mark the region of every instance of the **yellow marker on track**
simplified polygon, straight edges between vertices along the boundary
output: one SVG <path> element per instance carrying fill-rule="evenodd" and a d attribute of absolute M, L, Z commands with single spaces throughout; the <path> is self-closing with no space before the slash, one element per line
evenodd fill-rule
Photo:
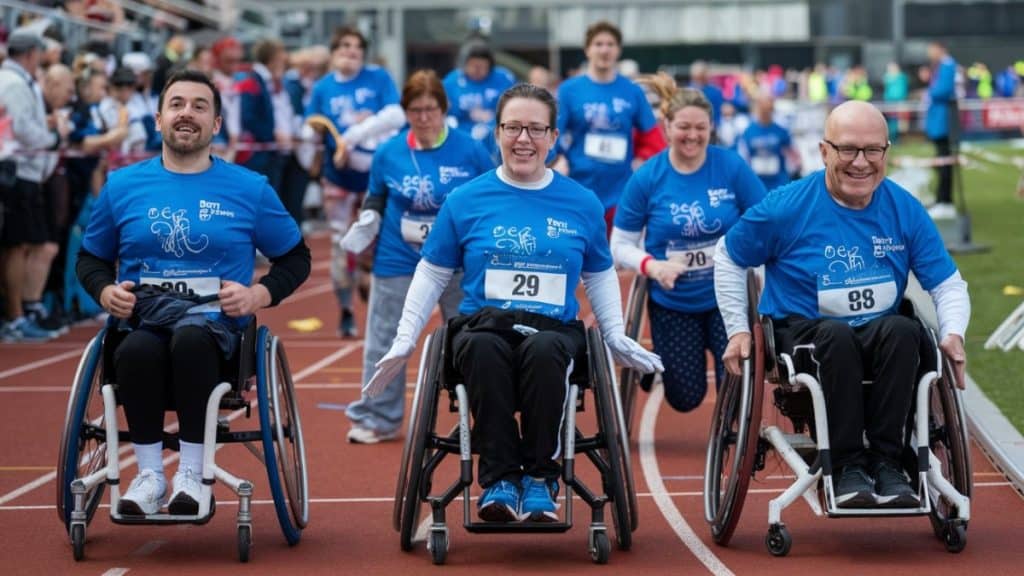
<path fill-rule="evenodd" d="M 317 316 L 308 318 L 292 320 L 287 323 L 288 328 L 292 329 L 299 332 L 305 333 L 317 331 L 323 327 L 323 323 Z"/>
<path fill-rule="evenodd" d="M 1011 285 L 1005 285 L 1002 291 L 1003 295 L 1008 296 L 1019 296 L 1024 295 L 1024 288 L 1019 286 Z"/>

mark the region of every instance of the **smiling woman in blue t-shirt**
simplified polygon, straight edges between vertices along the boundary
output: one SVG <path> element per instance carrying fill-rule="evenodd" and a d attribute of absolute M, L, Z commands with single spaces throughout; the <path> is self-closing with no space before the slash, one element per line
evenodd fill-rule
<path fill-rule="evenodd" d="M 765 193 L 764 185 L 737 154 L 727 149 L 708 145 L 711 132 L 711 106 L 705 97 L 695 89 L 683 88 L 663 105 L 669 148 L 644 164 L 627 183 L 615 219 L 611 242 L 613 254 L 617 263 L 647 276 L 652 280 L 648 308 L 654 349 L 664 360 L 666 369 L 663 375 L 666 399 L 674 409 L 687 412 L 699 407 L 706 393 L 706 369 L 705 350 L 710 349 L 715 359 L 717 382 L 723 378 L 722 355 L 728 341 L 714 295 L 714 251 L 717 240 L 738 220 L 744 211 L 761 200 Z"/>
<path fill-rule="evenodd" d="M 544 160 L 557 137 L 556 104 L 547 90 L 523 83 L 507 90 L 498 101 L 496 134 L 503 164 L 451 193 L 442 206 L 413 277 L 394 341 L 365 390 L 372 397 L 403 368 L 435 303 L 457 268 L 464 268 L 462 316 L 452 323 L 452 362 L 463 375 L 469 395 L 476 444 L 480 449 L 479 480 L 484 491 L 478 504 L 479 517 L 487 521 L 556 521 L 555 495 L 560 468 L 560 428 L 573 360 L 586 346 L 583 325 L 576 318 L 579 307 L 574 291 L 582 279 L 603 335 L 616 360 L 646 373 L 661 369 L 660 360 L 624 335 L 619 287 L 604 234 L 601 203 L 591 191 L 545 167 Z M 517 408 L 521 413 L 521 430 L 515 419 Z"/>

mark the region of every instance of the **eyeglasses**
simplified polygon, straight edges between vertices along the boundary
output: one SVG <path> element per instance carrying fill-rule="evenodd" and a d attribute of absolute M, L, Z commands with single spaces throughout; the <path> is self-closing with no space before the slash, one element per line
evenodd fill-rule
<path fill-rule="evenodd" d="M 890 145 L 888 142 L 883 146 L 874 146 L 860 147 L 849 145 L 838 145 L 826 139 L 823 141 L 835 150 L 842 161 L 849 162 L 853 162 L 862 151 L 867 161 L 877 161 L 883 159 Z"/>
<path fill-rule="evenodd" d="M 440 107 L 435 105 L 436 106 L 410 108 L 406 109 L 406 113 L 411 116 L 422 116 L 424 115 L 431 116 L 435 113 L 440 110 Z"/>
<path fill-rule="evenodd" d="M 523 131 L 526 130 L 528 137 L 535 140 L 543 138 L 552 128 L 549 126 L 512 124 L 503 123 L 499 125 L 506 137 L 511 140 L 515 140 L 519 138 Z"/>

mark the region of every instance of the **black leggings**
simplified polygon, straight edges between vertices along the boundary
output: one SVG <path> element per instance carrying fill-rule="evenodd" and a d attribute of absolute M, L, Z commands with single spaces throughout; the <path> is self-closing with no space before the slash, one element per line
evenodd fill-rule
<path fill-rule="evenodd" d="M 198 326 L 185 326 L 175 331 L 170 339 L 146 330 L 137 330 L 128 334 L 117 348 L 114 355 L 116 376 L 132 442 L 139 444 L 150 444 L 162 441 L 164 411 L 173 404 L 180 424 L 180 440 L 202 444 L 207 401 L 213 389 L 219 383 L 222 354 L 213 337 L 206 329 Z"/>

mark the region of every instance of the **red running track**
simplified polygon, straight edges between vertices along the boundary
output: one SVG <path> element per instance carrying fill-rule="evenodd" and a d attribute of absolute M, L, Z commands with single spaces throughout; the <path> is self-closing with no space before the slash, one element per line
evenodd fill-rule
<path fill-rule="evenodd" d="M 0 574 L 72 574 L 117 576 L 123 574 L 436 574 L 524 573 L 545 574 L 813 574 L 846 575 L 878 570 L 890 574 L 1022 574 L 1024 501 L 978 450 L 974 449 L 975 491 L 966 551 L 951 556 L 933 535 L 927 518 L 828 520 L 816 517 L 799 501 L 783 514 L 795 542 L 788 558 L 772 558 L 764 547 L 768 501 L 789 482 L 775 457 L 753 485 L 739 526 L 729 548 L 715 547 L 703 519 L 702 472 L 713 397 L 695 412 L 681 415 L 641 394 L 637 408 L 633 461 L 640 506 L 640 525 L 629 553 L 613 549 L 609 566 L 593 566 L 586 549 L 587 514 L 583 506 L 576 506 L 576 527 L 565 535 L 471 535 L 460 528 L 461 503 L 457 500 L 449 511 L 451 547 L 446 567 L 434 567 L 422 543 L 411 553 L 401 553 L 391 522 L 392 499 L 402 443 L 353 446 L 343 440 L 348 426 L 339 406 L 358 398 L 362 350 L 360 340 L 339 341 L 335 335 L 337 315 L 325 259 L 326 239 L 313 239 L 316 266 L 306 286 L 279 307 L 259 315 L 283 340 L 296 382 L 310 473 L 311 519 L 299 545 L 290 549 L 283 540 L 270 500 L 264 468 L 240 445 L 220 450 L 217 461 L 234 474 L 256 481 L 253 558 L 247 566 L 237 564 L 234 494 L 217 485 L 218 513 L 207 526 L 121 526 L 111 523 L 102 507 L 89 527 L 85 561 L 74 563 L 66 534 L 55 512 L 55 465 L 69 387 L 83 345 L 96 333 L 97 325 L 76 327 L 70 334 L 46 345 L 0 345 L 0 542 Z M 299 332 L 287 326 L 289 319 L 320 318 L 324 327 L 312 332 Z M 454 479 L 454 468 L 442 466 L 436 485 Z M 595 479 L 588 463 L 579 462 L 586 478 Z M 122 475 L 130 479 L 136 471 L 130 466 Z"/>

